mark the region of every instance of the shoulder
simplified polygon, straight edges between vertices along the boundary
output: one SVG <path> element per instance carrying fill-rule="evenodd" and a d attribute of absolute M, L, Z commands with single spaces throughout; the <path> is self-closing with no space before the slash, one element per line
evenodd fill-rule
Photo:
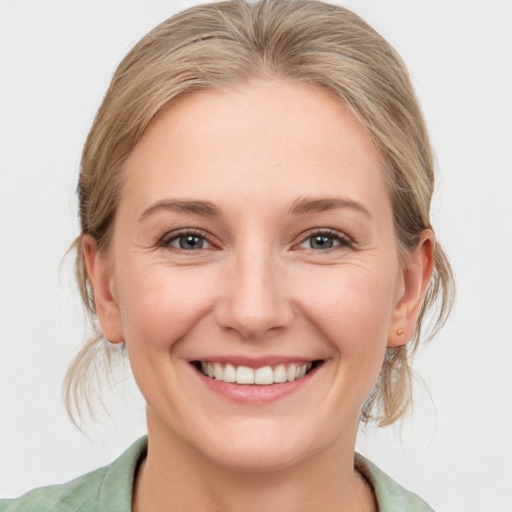
<path fill-rule="evenodd" d="M 356 453 L 355 460 L 355 464 L 357 468 L 364 476 L 371 485 L 375 493 L 380 512 L 433 512 L 433 509 L 423 500 L 415 494 L 401 486 L 394 480 L 381 470 L 374 464 L 361 455 Z"/>
<path fill-rule="evenodd" d="M 33 512 L 54 511 L 64 512 L 83 510 L 92 510 L 95 505 L 98 501 L 98 497 L 102 482 L 109 467 L 104 467 L 63 484 L 44 487 L 33 489 L 17 499 L 0 500 L 0 511 L 3 512 Z"/>
<path fill-rule="evenodd" d="M 16 499 L 0 500 L 0 512 L 88 512 L 92 510 L 110 512 L 129 512 L 131 508 L 131 499 L 134 476 L 140 463 L 144 458 L 147 448 L 147 437 L 140 439 L 111 464 L 86 474 L 64 484 L 38 488 L 31 491 Z"/>

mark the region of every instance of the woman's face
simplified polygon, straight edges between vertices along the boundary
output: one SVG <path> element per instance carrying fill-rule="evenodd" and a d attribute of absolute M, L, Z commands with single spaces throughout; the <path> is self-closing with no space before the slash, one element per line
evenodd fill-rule
<path fill-rule="evenodd" d="M 112 242 L 107 257 L 96 253 L 85 240 L 86 255 L 95 290 L 99 318 L 106 336 L 112 341 L 125 340 L 135 378 L 147 402 L 149 434 L 182 443 L 209 460 L 227 467 L 251 469 L 279 469 L 355 438 L 361 406 L 373 386 L 382 363 L 386 346 L 405 342 L 412 332 L 409 274 L 398 263 L 391 208 L 379 154 L 352 114 L 328 93 L 302 85 L 277 80 L 254 82 L 240 90 L 205 91 L 183 98 L 156 118 L 127 161 Z"/>

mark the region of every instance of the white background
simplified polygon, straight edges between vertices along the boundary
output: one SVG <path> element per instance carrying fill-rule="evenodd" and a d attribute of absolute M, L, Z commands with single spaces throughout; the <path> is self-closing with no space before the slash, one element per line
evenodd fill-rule
<path fill-rule="evenodd" d="M 439 512 L 510 512 L 512 508 L 512 271 L 512 100 L 512 2 L 508 0 L 353 0 L 342 3 L 357 12 L 392 42 L 408 64 L 429 124 L 438 162 L 439 177 L 433 212 L 434 226 L 452 261 L 457 274 L 458 300 L 451 320 L 442 333 L 418 356 L 416 369 L 424 384 L 418 386 L 416 408 L 401 429 L 371 429 L 360 438 L 358 448 L 404 485 L 424 497 Z M 0 0 L 1 101 L 0 117 L 0 496 L 15 496 L 35 486 L 61 482 L 111 461 L 145 430 L 143 404 L 130 383 L 124 383 L 109 406 L 111 414 L 89 424 L 86 437 L 70 425 L 61 402 L 61 384 L 67 364 L 83 339 L 84 321 L 73 282 L 71 261 L 60 261 L 78 231 L 75 192 L 81 146 L 117 63 L 143 34 L 175 11 L 198 2 L 114 0 Z"/>

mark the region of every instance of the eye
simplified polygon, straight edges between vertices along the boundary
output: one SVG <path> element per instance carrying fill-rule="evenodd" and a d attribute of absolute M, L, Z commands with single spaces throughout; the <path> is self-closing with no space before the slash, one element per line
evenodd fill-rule
<path fill-rule="evenodd" d="M 317 251 L 326 251 L 330 249 L 334 249 L 339 246 L 352 246 L 351 240 L 345 236 L 333 230 L 317 230 L 316 232 L 309 236 L 300 243 L 300 247 Z"/>
<path fill-rule="evenodd" d="M 213 247 L 211 243 L 201 234 L 191 231 L 183 231 L 183 232 L 171 234 L 163 238 L 160 245 L 164 247 L 169 247 L 185 251 L 197 251 L 203 249 L 209 249 Z"/>

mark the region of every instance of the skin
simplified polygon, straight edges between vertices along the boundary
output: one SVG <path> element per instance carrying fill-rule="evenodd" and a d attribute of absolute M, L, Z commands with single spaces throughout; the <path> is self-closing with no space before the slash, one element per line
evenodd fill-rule
<path fill-rule="evenodd" d="M 149 452 L 136 480 L 133 510 L 256 511 L 322 511 L 377 510 L 372 491 L 354 471 L 354 449 L 361 406 L 375 382 L 387 347 L 401 345 L 411 338 L 421 302 L 432 271 L 433 233 L 425 230 L 416 249 L 407 256 L 405 267 L 399 263 L 390 202 L 380 157 L 368 135 L 344 105 L 324 91 L 279 80 L 256 81 L 235 90 L 205 91 L 186 97 L 157 116 L 126 163 L 124 181 L 111 247 L 100 253 L 92 237 L 82 238 L 88 272 L 93 284 L 98 315 L 105 336 L 113 343 L 125 341 L 136 381 L 147 402 Z M 280 357 L 324 361 L 296 392 L 267 403 L 237 403 L 208 389 L 191 361 L 221 357 Z M 207 201 L 221 211 L 218 216 L 161 207 L 162 201 Z M 289 210 L 299 201 L 334 197 L 344 202 L 335 207 L 292 214 Z M 203 248 L 182 250 L 179 236 L 192 228 Z M 323 235 L 332 247 L 313 245 L 319 228 L 333 230 Z"/>

